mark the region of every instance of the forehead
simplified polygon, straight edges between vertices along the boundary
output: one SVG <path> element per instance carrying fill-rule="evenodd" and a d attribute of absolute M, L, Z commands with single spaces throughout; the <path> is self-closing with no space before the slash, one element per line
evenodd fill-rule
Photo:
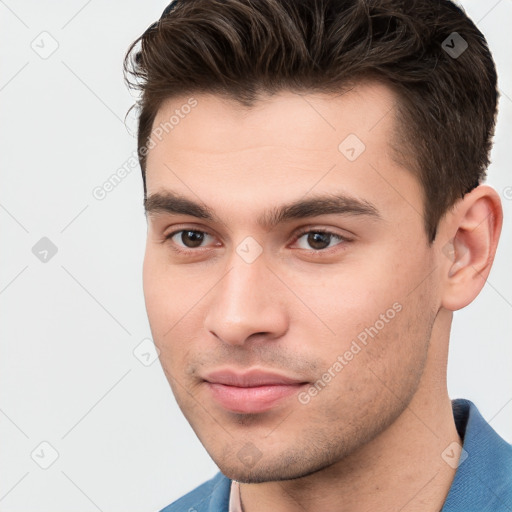
<path fill-rule="evenodd" d="M 257 145 L 261 147 L 269 145 L 314 150 L 329 150 L 338 146 L 344 134 L 353 133 L 364 141 L 369 139 L 370 132 L 375 130 L 372 139 L 377 138 L 384 130 L 389 136 L 391 127 L 394 123 L 394 108 L 397 98 L 390 88 L 378 82 L 369 82 L 347 87 L 336 94 L 302 93 L 283 91 L 276 94 L 260 96 L 253 106 L 245 107 L 234 100 L 212 94 L 186 95 L 175 97 L 163 102 L 155 117 L 152 130 L 155 147 L 149 152 L 148 161 L 159 156 L 162 148 L 161 142 L 205 152 L 229 152 L 248 149 Z M 374 129 L 382 123 L 381 130 Z"/>
<path fill-rule="evenodd" d="M 392 138 L 396 128 L 395 112 L 396 96 L 390 88 L 380 83 L 358 84 L 337 94 L 296 93 L 289 91 L 262 97 L 250 109 L 218 95 L 205 94 L 176 97 L 166 101 L 158 112 L 153 125 L 151 148 L 148 152 L 146 174 L 148 197 L 157 192 L 172 190 L 191 198 L 199 199 L 213 209 L 244 206 L 244 211 L 250 211 L 257 217 L 256 205 L 289 202 L 309 193 L 340 192 L 377 204 L 397 202 L 402 194 L 418 193 L 418 183 L 393 160 Z"/>

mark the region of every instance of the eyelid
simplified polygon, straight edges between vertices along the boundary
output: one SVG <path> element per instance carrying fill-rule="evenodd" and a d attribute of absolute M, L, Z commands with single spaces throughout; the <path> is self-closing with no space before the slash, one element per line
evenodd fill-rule
<path fill-rule="evenodd" d="M 323 233 L 335 236 L 347 241 L 351 239 L 354 235 L 345 235 L 331 229 L 327 227 L 306 226 L 298 229 L 293 235 L 295 239 L 299 238 L 305 234 L 313 232 L 314 233 Z"/>
<path fill-rule="evenodd" d="M 192 231 L 206 234 L 206 235 L 219 238 L 218 237 L 214 230 L 210 230 L 210 229 L 203 226 L 196 225 L 192 224 L 187 224 L 179 224 L 171 226 L 172 230 L 167 233 L 165 228 L 163 231 L 163 237 L 164 241 L 178 233 L 186 231 Z"/>

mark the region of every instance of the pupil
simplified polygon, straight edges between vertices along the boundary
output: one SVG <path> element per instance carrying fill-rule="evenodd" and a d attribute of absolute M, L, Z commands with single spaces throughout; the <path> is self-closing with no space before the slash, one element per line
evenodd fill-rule
<path fill-rule="evenodd" d="M 200 246 L 202 241 L 203 241 L 204 235 L 201 233 L 194 231 L 184 231 L 181 237 L 183 242 L 185 246 L 190 247 L 196 247 Z M 188 237 L 188 242 L 187 240 Z M 192 243 L 187 243 L 190 242 Z"/>
<path fill-rule="evenodd" d="M 329 241 L 330 234 L 315 232 L 317 233 L 312 233 L 308 235 L 308 244 L 315 249 L 323 249 L 329 246 Z"/>

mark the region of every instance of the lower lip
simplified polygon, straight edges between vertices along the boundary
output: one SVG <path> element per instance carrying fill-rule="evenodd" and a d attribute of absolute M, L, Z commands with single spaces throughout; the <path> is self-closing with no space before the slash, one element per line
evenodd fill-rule
<path fill-rule="evenodd" d="M 264 412 L 278 405 L 279 402 L 297 393 L 304 384 L 285 385 L 281 384 L 252 387 L 241 387 L 231 386 L 215 383 L 206 382 L 208 388 L 212 394 L 214 399 L 223 407 L 233 412 L 247 414 Z"/>

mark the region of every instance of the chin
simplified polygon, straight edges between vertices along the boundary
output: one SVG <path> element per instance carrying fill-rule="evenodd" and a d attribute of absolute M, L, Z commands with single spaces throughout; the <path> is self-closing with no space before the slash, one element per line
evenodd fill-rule
<path fill-rule="evenodd" d="M 243 463 L 233 464 L 233 462 L 224 464 L 217 464 L 221 472 L 228 478 L 242 483 L 253 484 L 300 479 L 309 476 L 330 466 L 332 462 L 322 462 L 308 461 L 304 461 L 294 460 L 293 462 L 282 457 L 276 460 L 263 462 L 263 459 L 255 463 L 250 468 L 249 464 L 245 465 Z"/>

